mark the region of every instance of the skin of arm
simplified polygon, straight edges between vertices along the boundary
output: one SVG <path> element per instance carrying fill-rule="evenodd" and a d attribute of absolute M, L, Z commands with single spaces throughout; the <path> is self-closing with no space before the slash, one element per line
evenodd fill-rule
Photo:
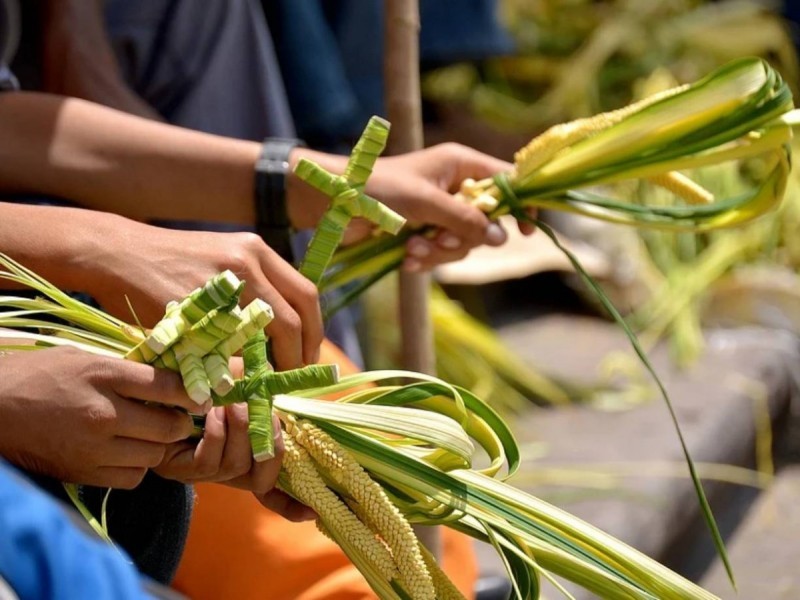
<path fill-rule="evenodd" d="M 265 330 L 273 339 L 274 356 L 277 368 L 288 369 L 316 362 L 323 335 L 321 314 L 316 288 L 276 254 L 256 234 L 180 231 L 151 226 L 112 214 L 73 208 L 33 206 L 0 202 L 0 249 L 61 289 L 84 292 L 96 299 L 106 311 L 128 322 L 138 322 L 151 327 L 164 315 L 166 303 L 183 297 L 218 272 L 229 269 L 247 283 L 241 301 L 243 305 L 258 297 L 273 306 L 275 318 Z"/>
<path fill-rule="evenodd" d="M 7 140 L 0 148 L 0 193 L 35 193 L 67 198 L 89 208 L 112 212 L 142 221 L 151 219 L 213 221 L 251 225 L 255 219 L 253 196 L 254 166 L 260 152 L 260 144 L 193 131 L 140 118 L 82 100 L 28 92 L 17 92 L 0 95 L 0 138 Z M 379 160 L 365 190 L 414 222 L 437 226 L 440 232 L 432 241 L 414 237 L 408 244 L 409 253 L 419 259 L 417 267 L 424 268 L 462 256 L 479 244 L 500 245 L 505 241 L 505 232 L 474 207 L 465 207 L 450 196 L 465 177 L 481 178 L 509 167 L 507 163 L 457 144 L 443 144 L 417 152 Z M 290 218 L 296 229 L 313 227 L 327 207 L 328 199 L 290 174 L 287 185 L 287 205 Z M 289 159 L 292 167 L 304 156 L 335 172 L 343 172 L 347 158 L 306 149 L 295 149 Z M 355 225 L 350 241 L 367 233 Z"/>

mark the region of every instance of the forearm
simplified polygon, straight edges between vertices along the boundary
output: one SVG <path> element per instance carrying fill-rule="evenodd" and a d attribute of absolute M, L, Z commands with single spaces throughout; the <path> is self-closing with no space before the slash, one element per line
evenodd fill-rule
<path fill-rule="evenodd" d="M 112 240 L 115 247 L 134 247 L 137 242 L 137 230 L 131 227 L 145 227 L 115 215 L 79 209 L 43 206 L 33 206 L 0 202 L 0 251 L 46 279 L 61 289 L 93 293 L 96 281 L 107 276 L 103 269 L 103 265 L 111 265 Z M 7 281 L 0 279 L 0 287 L 5 288 L 19 287 Z"/>
<path fill-rule="evenodd" d="M 0 159 L 0 193 L 29 193 L 51 195 L 70 199 L 86 207 L 113 212 L 137 219 L 173 219 L 219 221 L 247 224 L 254 223 L 253 190 L 253 171 L 260 147 L 257 143 L 211 135 L 147 120 L 80 100 L 35 93 L 15 92 L 0 95 Z"/>

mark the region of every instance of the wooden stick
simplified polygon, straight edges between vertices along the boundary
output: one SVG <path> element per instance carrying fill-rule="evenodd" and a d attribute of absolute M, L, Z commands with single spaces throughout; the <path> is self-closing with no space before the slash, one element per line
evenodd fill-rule
<path fill-rule="evenodd" d="M 384 92 L 388 120 L 393 124 L 387 147 L 388 154 L 400 154 L 424 148 L 419 72 L 419 33 L 420 25 L 418 0 L 384 0 Z M 428 273 L 405 273 L 401 271 L 399 283 L 399 301 L 403 368 L 429 374 L 435 374 L 435 361 L 432 322 L 428 304 L 431 279 Z M 438 561 L 441 557 L 441 537 L 438 527 L 415 527 L 415 531 L 423 544 L 428 548 Z"/>

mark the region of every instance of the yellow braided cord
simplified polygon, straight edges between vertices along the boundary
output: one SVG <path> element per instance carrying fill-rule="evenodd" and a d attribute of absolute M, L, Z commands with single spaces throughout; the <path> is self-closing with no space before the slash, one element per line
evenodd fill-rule
<path fill-rule="evenodd" d="M 291 433 L 288 429 L 284 437 L 285 451 L 282 463 L 287 475 L 290 489 L 286 490 L 301 502 L 312 508 L 319 516 L 326 528 L 348 541 L 360 554 L 368 559 L 386 580 L 390 581 L 396 577 L 396 569 L 390 554 L 369 529 L 352 512 L 333 491 L 328 488 L 308 452 L 295 441 Z"/>
<path fill-rule="evenodd" d="M 437 600 L 467 600 L 464 596 L 448 577 L 431 553 L 422 545 L 420 545 L 422 556 L 433 580 Z"/>
<path fill-rule="evenodd" d="M 405 588 L 412 598 L 435 598 L 433 582 L 422 557 L 417 539 L 411 527 L 399 510 L 386 495 L 381 486 L 371 478 L 359 463 L 329 435 L 309 422 L 298 421 L 295 438 L 322 467 L 323 471 L 339 484 L 361 507 L 366 521 L 383 539 L 390 548 Z"/>
<path fill-rule="evenodd" d="M 672 171 L 649 177 L 648 181 L 667 190 L 690 204 L 709 204 L 714 202 L 714 195 L 708 190 L 681 173 Z"/>

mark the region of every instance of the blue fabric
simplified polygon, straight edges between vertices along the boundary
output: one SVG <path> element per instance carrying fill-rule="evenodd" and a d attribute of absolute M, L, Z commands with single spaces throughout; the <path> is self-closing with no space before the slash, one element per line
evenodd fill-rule
<path fill-rule="evenodd" d="M 264 0 L 263 5 L 275 45 L 298 134 L 315 147 L 338 151 L 337 145 L 355 139 L 371 115 L 384 115 L 383 88 L 383 5 L 380 0 Z M 497 20 L 496 0 L 420 0 L 420 59 L 423 67 L 466 60 L 475 60 L 511 53 L 514 48 L 511 38 Z"/>
<path fill-rule="evenodd" d="M 17 80 L 6 65 L 0 64 L 0 91 L 11 91 L 19 89 L 19 85 Z"/>
<path fill-rule="evenodd" d="M 142 580 L 128 557 L 97 538 L 92 539 L 73 523 L 59 504 L 25 479 L 4 461 L 0 460 L 0 565 L 0 574 L 21 599 L 34 599 L 113 598 L 117 600 L 152 598 L 144 589 Z"/>
<path fill-rule="evenodd" d="M 16 3 L 11 0 L 0 0 L 0 92 L 15 90 L 19 89 L 19 84 L 16 78 L 8 67 L 8 63 L 12 60 L 17 48 L 17 37 L 19 34 L 19 24 L 17 18 L 19 9 Z"/>

